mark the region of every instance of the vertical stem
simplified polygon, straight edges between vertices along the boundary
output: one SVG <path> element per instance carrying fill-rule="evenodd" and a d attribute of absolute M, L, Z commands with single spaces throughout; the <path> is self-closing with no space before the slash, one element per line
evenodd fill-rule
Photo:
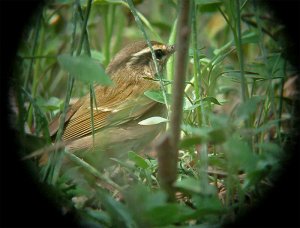
<path fill-rule="evenodd" d="M 40 29 L 40 25 L 42 17 L 42 9 L 40 13 L 36 22 L 35 28 L 35 32 L 33 46 L 31 54 L 31 56 L 35 56 L 35 53 L 38 41 Z M 29 69 L 25 79 L 24 88 L 27 89 L 28 81 L 32 71 L 33 65 L 33 61 L 34 63 L 35 58 L 32 58 L 30 61 Z"/>
<path fill-rule="evenodd" d="M 178 25 L 177 44 L 176 61 L 175 66 L 176 66 L 174 78 L 174 82 L 172 90 L 172 100 L 173 102 L 171 110 L 170 127 L 170 134 L 171 142 L 175 151 L 174 155 L 177 154 L 178 147 L 178 143 L 180 138 L 181 126 L 182 115 L 183 103 L 183 99 L 185 83 L 185 76 L 187 72 L 188 52 L 189 47 L 190 29 L 190 5 L 191 5 L 189 0 L 181 1 L 181 11 L 179 20 Z"/>
<path fill-rule="evenodd" d="M 91 8 L 91 4 L 92 0 L 88 0 L 86 11 L 86 14 L 83 21 L 82 26 L 81 34 L 79 44 L 79 46 L 76 53 L 77 56 L 80 55 L 84 41 L 84 39 L 86 39 L 88 37 L 86 27 L 87 29 L 87 24 Z M 77 1 L 78 10 L 81 11 L 81 8 L 80 3 L 81 2 Z M 87 52 L 88 51 L 87 53 L 90 57 L 90 53 L 88 49 Z"/>
<path fill-rule="evenodd" d="M 109 63 L 110 58 L 110 54 L 109 50 L 110 48 L 109 35 L 109 18 L 108 20 L 109 15 L 108 10 L 109 6 L 105 6 L 107 7 L 104 7 L 105 13 L 105 15 L 103 15 L 104 31 L 104 46 L 103 51 L 105 59 L 104 64 L 106 67 Z"/>
<path fill-rule="evenodd" d="M 278 118 L 281 120 L 282 116 L 283 104 L 282 106 L 283 102 L 283 98 L 284 86 L 284 82 L 286 75 L 286 68 L 287 64 L 285 60 L 284 62 L 283 71 L 283 78 L 281 79 L 280 88 L 280 92 L 279 99 L 280 97 L 279 104 L 279 113 Z M 280 121 L 278 125 L 279 131 L 281 127 L 281 121 Z M 280 138 L 281 140 L 281 134 L 279 134 Z"/>
<path fill-rule="evenodd" d="M 71 96 L 74 82 L 74 78 L 73 76 L 69 74 L 68 77 L 68 81 L 67 85 L 65 101 L 64 100 L 64 105 L 62 113 L 60 117 L 59 128 L 56 137 L 56 141 L 57 143 L 61 139 L 63 131 L 63 127 L 65 122 L 65 119 Z M 71 49 L 71 56 L 73 56 L 75 51 L 75 39 L 77 27 L 77 15 L 76 11 L 77 5 L 78 4 L 74 3 L 73 15 L 72 22 L 74 27 L 73 28 L 72 34 Z"/>
<path fill-rule="evenodd" d="M 46 171 L 44 177 L 45 180 L 47 178 L 48 182 L 52 183 L 53 184 L 56 182 L 62 162 L 62 158 L 63 154 L 61 153 L 55 153 L 51 154 L 51 159 L 53 164 L 50 163 L 48 167 L 46 167 Z M 70 74 L 69 77 L 67 87 L 67 92 L 63 112 L 60 118 L 59 129 L 56 138 L 56 142 L 57 142 L 62 139 L 61 138 L 63 133 L 63 128 L 68 107 L 69 102 L 71 97 L 72 90 L 74 82 L 74 78 Z M 88 43 L 88 38 L 86 29 L 88 18 L 90 12 L 91 6 L 91 0 L 88 1 L 86 17 L 83 22 L 80 40 L 79 46 L 76 52 L 76 55 L 80 55 L 83 46 L 84 38 Z M 73 19 L 74 27 L 72 37 L 71 51 L 71 55 L 73 55 L 75 48 L 75 44 L 76 24 L 77 20 L 76 13 L 76 8 L 81 9 L 79 1 L 77 1 L 74 6 L 74 10 Z M 89 55 L 90 57 L 90 52 L 89 47 L 88 45 L 85 45 L 86 51 Z M 92 131 L 94 130 L 93 125 L 93 116 L 92 117 Z M 92 110 L 91 108 L 92 116 L 93 114 L 93 108 Z M 93 136 L 94 138 L 94 133 Z"/>
<path fill-rule="evenodd" d="M 239 0 L 237 0 L 236 2 L 235 0 L 236 12 L 237 16 L 236 20 L 237 26 L 236 25 L 237 33 L 237 38 L 235 35 L 235 42 L 237 47 L 239 63 L 240 67 L 241 75 L 241 81 L 242 99 L 244 103 L 247 99 L 248 99 L 249 95 L 247 84 L 244 71 L 244 62 L 242 46 L 242 40 L 241 27 L 240 8 L 240 4 Z"/>
<path fill-rule="evenodd" d="M 90 49 L 88 36 L 87 29 L 87 24 L 91 10 L 92 0 L 88 0 L 87 4 L 86 13 L 86 14 L 83 19 L 80 43 L 81 44 L 77 54 L 79 55 L 81 51 L 82 44 L 84 41 L 85 45 L 85 51 L 89 57 L 91 57 L 91 53 Z M 94 120 L 94 110 L 93 105 L 94 107 L 94 100 L 96 104 L 95 92 L 94 94 L 93 86 L 91 83 L 89 88 L 90 92 L 90 103 L 91 125 L 92 133 L 93 145 L 93 147 L 95 143 L 95 139 Z M 78 6 L 79 12 L 81 15 L 82 17 L 81 5 L 80 7 L 80 2 L 78 2 Z M 97 108 L 97 103 L 96 106 Z"/>
<path fill-rule="evenodd" d="M 161 187 L 165 190 L 169 197 L 169 200 L 175 200 L 175 191 L 173 185 L 177 178 L 178 147 L 180 137 L 183 107 L 183 101 L 185 82 L 185 76 L 187 71 L 188 55 L 190 31 L 190 0 L 181 0 L 181 7 L 177 26 L 176 53 L 175 73 L 173 86 L 172 89 L 172 101 L 170 123 L 169 134 L 167 134 L 163 137 L 161 137 L 159 142 L 157 143 L 156 148 L 158 155 L 158 176 Z"/>
<path fill-rule="evenodd" d="M 55 153 L 51 153 L 49 157 L 50 162 L 47 163 L 46 167 L 42 171 L 42 179 L 48 181 L 46 182 L 54 184 L 56 182 L 62 162 L 63 153 L 57 153 L 55 150 Z M 72 92 L 72 90 L 74 82 L 74 78 L 73 76 L 69 74 L 68 76 L 68 80 L 66 92 L 66 95 L 64 103 L 63 111 L 60 117 L 60 119 L 58 131 L 55 139 L 56 143 L 61 140 L 66 115 Z M 72 17 L 73 26 L 71 48 L 71 55 L 73 55 L 75 51 L 75 37 L 77 28 L 76 3 L 74 3 L 73 10 L 73 19 Z"/>
<path fill-rule="evenodd" d="M 197 13 L 196 8 L 195 1 L 193 0 L 192 15 L 192 39 L 193 49 L 194 69 L 194 81 L 195 97 L 197 101 L 198 99 L 201 104 L 202 102 L 202 100 L 200 98 L 200 94 L 202 94 L 201 87 L 200 78 L 201 70 L 200 72 L 199 60 L 197 42 L 197 22 L 196 17 L 197 19 Z M 200 105 L 200 106 L 196 108 L 196 112 L 198 125 L 199 127 L 202 126 L 202 114 L 201 109 L 202 105 Z M 203 121 L 205 119 L 204 117 Z"/>
<path fill-rule="evenodd" d="M 113 5 L 110 4 L 105 8 L 106 10 L 104 17 L 104 28 L 105 32 L 104 37 L 104 50 L 103 50 L 105 58 L 105 62 L 104 65 L 106 66 L 109 64 L 111 56 L 110 57 L 111 40 L 114 23 L 115 17 L 115 7 L 114 3 Z"/>
<path fill-rule="evenodd" d="M 167 110 L 169 109 L 167 100 L 166 91 L 165 87 L 163 83 L 162 77 L 158 69 L 158 65 L 154 51 L 152 45 L 148 36 L 146 32 L 143 27 L 140 17 L 137 12 L 132 1 L 133 0 L 126 0 L 131 11 L 139 28 L 143 34 L 146 41 L 150 49 L 152 56 L 152 58 L 154 62 L 155 70 L 158 76 L 163 94 L 164 101 L 166 105 Z M 170 112 L 167 112 L 167 116 L 168 114 Z"/>
<path fill-rule="evenodd" d="M 195 0 L 193 0 L 192 15 L 192 39 L 193 47 L 194 69 L 194 82 L 195 94 L 196 100 L 199 100 L 200 104 L 200 105 L 196 110 L 197 120 L 199 128 L 200 126 L 201 128 L 202 124 L 206 125 L 206 120 L 204 112 L 205 111 L 200 109 L 203 107 L 203 102 L 201 98 L 202 94 L 201 80 L 200 77 L 201 73 L 200 68 L 198 51 L 197 40 L 197 11 L 196 7 Z M 201 182 L 201 189 L 202 187 L 204 193 L 206 193 L 209 185 L 207 171 L 208 163 L 207 144 L 205 143 L 199 147 L 197 146 L 196 151 L 198 147 L 199 148 L 200 157 L 199 163 L 200 167 L 199 166 L 199 171 Z"/>
<path fill-rule="evenodd" d="M 279 108 L 279 114 L 277 114 L 277 112 L 275 104 L 275 93 L 274 88 L 272 84 L 272 79 L 273 71 L 271 68 L 273 67 L 273 69 L 276 67 L 280 57 L 279 55 L 276 62 L 273 66 L 271 66 L 270 65 L 267 58 L 267 52 L 264 44 L 263 43 L 263 35 L 261 23 L 261 20 L 258 13 L 258 10 L 256 1 L 253 1 L 255 16 L 257 22 L 259 38 L 259 45 L 260 49 L 263 59 L 263 61 L 267 70 L 269 81 L 268 79 L 267 89 L 268 93 L 265 93 L 269 95 L 265 102 L 270 102 L 270 105 L 273 115 L 274 113 L 275 119 L 280 118 L 281 114 L 281 110 Z M 281 141 L 280 128 L 280 121 L 276 127 L 280 141 Z M 284 77 L 281 81 L 281 88 L 283 88 Z M 280 97 L 280 101 L 279 106 L 280 106 L 282 101 L 282 97 Z M 266 115 L 270 114 L 266 112 L 265 115 Z"/>
<path fill-rule="evenodd" d="M 35 61 L 33 77 L 33 81 L 31 91 L 32 97 L 34 98 L 36 97 L 37 89 L 39 82 L 39 75 L 41 74 L 40 69 L 40 65 L 41 59 L 39 58 Z M 42 12 L 41 15 L 39 19 L 37 20 L 41 21 L 38 23 L 39 27 L 37 33 L 41 33 L 40 42 L 38 46 L 37 44 L 38 49 L 37 51 L 37 55 L 41 55 L 42 49 L 44 45 L 45 33 L 45 29 L 43 23 L 41 26 L 42 16 Z M 31 104 L 29 108 L 28 119 L 28 126 L 31 127 L 33 123 L 33 109 Z M 32 65 L 31 64 L 30 69 L 32 69 Z M 36 47 L 37 46 L 34 46 L 34 50 Z M 37 37 L 39 36 L 38 34 Z M 35 52 L 35 50 L 33 51 Z"/>
<path fill-rule="evenodd" d="M 174 55 L 171 55 L 169 59 L 166 66 L 167 74 L 167 80 L 172 81 L 173 81 L 174 73 Z M 170 37 L 169 38 L 168 44 L 172 45 L 175 44 L 176 39 L 177 27 L 177 17 L 173 25 Z M 168 93 L 171 93 L 171 86 L 168 86 L 167 89 Z"/>

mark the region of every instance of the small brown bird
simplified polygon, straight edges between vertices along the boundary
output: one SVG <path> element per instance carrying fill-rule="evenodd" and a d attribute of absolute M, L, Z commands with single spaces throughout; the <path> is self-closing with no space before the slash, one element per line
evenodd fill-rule
<path fill-rule="evenodd" d="M 93 107 L 95 138 L 95 143 L 93 146 L 93 140 L 91 123 L 90 94 L 88 94 L 79 100 L 68 110 L 65 122 L 63 137 L 66 147 L 70 151 L 85 151 L 94 148 L 102 151 L 106 154 L 118 154 L 132 150 L 138 152 L 155 138 L 166 124 L 161 124 L 142 126 L 137 123 L 152 116 L 165 116 L 166 112 L 165 105 L 156 102 L 143 95 L 146 90 L 160 90 L 160 82 L 150 79 L 155 79 L 156 72 L 150 49 L 145 41 L 140 41 L 128 45 L 117 54 L 107 67 L 106 72 L 115 84 L 111 86 L 103 86 L 99 85 L 94 87 L 97 107 Z M 170 55 L 174 53 L 174 46 L 151 41 L 158 65 L 159 70 L 162 71 Z M 59 125 L 59 117 L 50 124 L 50 132 L 53 137 L 56 133 Z"/>

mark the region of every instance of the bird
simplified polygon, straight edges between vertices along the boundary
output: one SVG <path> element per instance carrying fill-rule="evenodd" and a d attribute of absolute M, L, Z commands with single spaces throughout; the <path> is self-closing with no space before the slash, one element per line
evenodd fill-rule
<path fill-rule="evenodd" d="M 165 127 L 165 123 L 144 126 L 139 124 L 140 121 L 155 116 L 165 117 L 167 112 L 165 104 L 157 102 L 145 96 L 144 93 L 150 90 L 160 90 L 160 82 L 156 80 L 157 74 L 151 50 L 146 41 L 137 41 L 126 46 L 118 52 L 108 65 L 106 69 L 106 73 L 113 82 L 112 86 L 95 85 L 94 90 L 96 102 L 93 108 L 94 126 L 94 137 L 92 132 L 91 117 L 90 94 L 85 95 L 69 108 L 67 112 L 64 124 L 62 139 L 67 150 L 79 154 L 79 157 L 89 154 L 93 162 L 101 160 L 104 155 L 108 156 L 125 154 L 129 151 L 133 151 L 138 152 L 151 142 Z M 156 58 L 158 71 L 162 72 L 168 59 L 175 51 L 175 46 L 165 44 L 155 41 L 150 41 Z M 49 128 L 51 137 L 55 137 L 59 128 L 59 116 L 50 123 Z M 97 160 L 95 155 L 101 151 L 101 155 Z"/>

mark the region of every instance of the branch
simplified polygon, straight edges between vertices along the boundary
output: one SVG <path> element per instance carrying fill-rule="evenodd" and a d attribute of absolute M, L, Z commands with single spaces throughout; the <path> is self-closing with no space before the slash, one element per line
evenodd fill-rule
<path fill-rule="evenodd" d="M 172 90 L 172 100 L 170 124 L 170 129 L 168 134 L 161 138 L 160 142 L 155 146 L 158 153 L 158 174 L 160 185 L 168 194 L 170 200 L 175 200 L 173 184 L 176 180 L 177 176 L 178 147 L 180 137 L 182 116 L 185 81 L 185 76 L 187 71 L 188 55 L 190 31 L 190 0 L 182 0 L 177 30 L 176 58 L 174 82 Z"/>

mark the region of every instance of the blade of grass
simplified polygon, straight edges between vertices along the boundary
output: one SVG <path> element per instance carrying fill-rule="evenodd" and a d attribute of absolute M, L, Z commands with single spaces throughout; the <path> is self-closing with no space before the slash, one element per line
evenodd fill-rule
<path fill-rule="evenodd" d="M 68 159 L 69 159 L 81 167 L 89 173 L 91 174 L 100 180 L 105 182 L 111 186 L 119 191 L 120 191 L 123 189 L 108 177 L 99 173 L 99 171 L 95 168 L 86 162 L 82 159 L 71 153 L 67 151 L 64 151 L 64 153 Z"/>
<path fill-rule="evenodd" d="M 199 63 L 199 59 L 197 43 L 197 10 L 196 6 L 195 1 L 193 1 L 192 14 L 192 37 L 193 53 L 194 65 L 193 63 L 194 69 L 194 84 L 195 94 L 196 100 L 199 100 L 200 102 L 200 106 L 196 108 L 197 120 L 199 128 L 200 127 L 202 126 L 202 114 L 201 108 L 202 104 L 202 99 L 200 99 L 201 93 L 202 95 L 201 86 L 201 72 Z M 204 121 L 205 121 L 205 117 L 203 120 Z"/>
<path fill-rule="evenodd" d="M 161 42 L 162 40 L 158 33 L 156 32 L 150 23 L 146 18 L 144 15 L 137 11 L 136 12 L 137 15 L 147 28 L 148 28 L 155 38 L 157 40 Z M 131 10 L 131 8 L 127 1 L 128 0 L 124 1 L 120 0 L 121 1 L 113 0 L 111 1 L 109 0 L 106 1 L 113 4 L 121 4 L 127 8 Z"/>
<path fill-rule="evenodd" d="M 203 107 L 203 102 L 201 80 L 201 71 L 199 61 L 199 55 L 197 41 L 198 40 L 197 35 L 197 8 L 195 2 L 195 0 L 193 0 L 192 13 L 192 17 L 191 21 L 192 27 L 192 43 L 193 47 L 194 69 L 194 84 L 195 94 L 196 100 L 199 100 L 200 104 L 201 105 L 196 108 L 196 113 L 197 117 L 198 127 L 201 127 L 202 125 L 206 126 L 206 120 L 204 110 L 203 111 L 201 107 Z M 208 168 L 208 158 L 207 145 L 205 142 L 201 147 L 199 152 L 200 156 L 200 175 L 201 183 L 203 190 L 203 192 L 208 192 L 209 183 L 208 180 L 208 175 L 206 171 Z"/>
<path fill-rule="evenodd" d="M 89 57 L 91 57 L 91 53 L 89 44 L 89 40 L 87 30 L 87 24 L 91 9 L 92 1 L 93 0 L 88 0 L 88 1 L 86 9 L 86 14 L 83 18 L 83 13 L 81 8 L 80 1 L 78 0 L 77 2 L 77 6 L 78 10 L 81 20 L 83 20 L 82 24 L 82 28 L 80 42 L 81 42 L 80 49 L 78 49 L 77 55 L 80 55 L 81 50 L 82 46 L 82 43 L 85 43 L 85 51 Z M 95 102 L 95 106 L 97 107 L 96 99 L 93 87 L 91 84 L 89 89 L 90 91 L 90 103 L 91 123 L 92 135 L 93 143 L 93 147 L 95 143 L 95 139 L 94 120 L 94 111 L 93 113 L 94 108 L 93 107 Z"/>
<path fill-rule="evenodd" d="M 171 55 L 169 59 L 166 66 L 167 76 L 167 81 L 168 79 L 171 83 L 173 81 L 174 73 L 174 55 Z M 175 43 L 177 31 L 177 17 L 173 25 L 169 39 L 168 44 L 170 45 L 174 45 Z M 167 92 L 170 93 L 171 91 L 171 86 L 168 86 L 167 88 Z"/>
<path fill-rule="evenodd" d="M 116 8 L 115 4 L 109 4 L 107 7 L 106 12 L 103 19 L 104 19 L 104 50 L 103 50 L 105 58 L 105 62 L 104 65 L 106 66 L 109 64 L 111 56 L 110 55 L 111 51 L 110 50 L 111 44 L 112 32 L 114 27 L 115 15 Z"/>
<path fill-rule="evenodd" d="M 167 99 L 166 90 L 163 81 L 162 77 L 158 69 L 158 65 L 154 51 L 150 40 L 147 34 L 141 21 L 140 17 L 137 12 L 132 1 L 133 0 L 127 0 L 128 5 L 132 13 L 139 28 L 144 36 L 145 39 L 150 49 L 154 63 L 156 72 L 158 76 L 161 88 L 163 93 L 164 101 L 166 105 L 167 110 L 169 110 L 169 106 L 168 103 Z M 167 116 L 169 115 L 169 111 L 167 112 Z"/>
<path fill-rule="evenodd" d="M 62 162 L 63 155 L 58 148 L 53 152 L 55 153 L 50 153 L 49 157 L 49 161 L 44 169 L 42 169 L 42 178 L 43 180 L 48 182 L 49 183 L 55 184 L 57 180 Z M 55 144 L 60 144 L 63 132 L 65 120 L 70 100 L 74 83 L 74 78 L 73 76 L 69 74 L 68 79 L 66 93 L 63 110 L 60 119 L 58 131 L 55 140 Z M 77 27 L 77 22 L 76 3 L 74 3 L 73 8 L 72 22 L 73 24 L 72 38 L 71 45 L 71 56 L 73 56 L 75 51 L 75 39 Z"/>
<path fill-rule="evenodd" d="M 38 42 L 40 31 L 40 27 L 42 16 L 42 11 L 40 11 L 40 13 L 37 18 L 37 20 L 35 26 L 35 32 L 33 44 L 31 56 L 35 56 L 36 49 L 38 44 Z M 31 59 L 28 71 L 28 75 L 27 73 L 24 84 L 24 88 L 27 89 L 29 79 L 32 72 L 33 65 L 34 59 Z"/>
<path fill-rule="evenodd" d="M 272 80 L 273 70 L 271 70 L 271 67 L 267 59 L 267 51 L 262 41 L 263 41 L 262 22 L 258 14 L 259 10 L 258 9 L 255 0 L 253 3 L 255 15 L 255 18 L 257 22 L 258 34 L 260 39 L 259 40 L 259 46 L 262 56 L 263 61 L 267 70 L 269 80 L 268 81 L 267 91 L 268 97 L 270 99 L 266 99 L 265 102 L 270 102 L 270 104 L 271 110 L 277 120 L 281 115 L 281 107 L 280 107 L 282 103 L 282 96 L 280 96 L 279 107 L 279 115 L 277 112 L 275 102 L 275 92 L 274 88 L 272 84 Z M 279 122 L 276 126 L 277 134 L 279 135 L 279 139 L 281 137 L 280 130 L 280 124 Z M 276 63 L 273 65 L 273 69 L 277 66 L 277 62 L 279 61 L 280 56 L 278 56 Z M 283 78 L 280 83 L 280 87 L 283 88 L 284 78 Z M 265 116 L 269 115 L 269 113 L 265 111 Z M 282 88 L 281 91 L 282 93 Z M 264 110 L 266 109 L 261 109 Z"/>
<path fill-rule="evenodd" d="M 31 90 L 32 97 L 35 98 L 37 93 L 37 89 L 39 84 L 41 72 L 41 59 L 39 58 L 35 60 L 35 63 L 33 67 L 34 68 L 33 72 L 33 80 Z M 44 47 L 45 35 L 45 29 L 44 27 L 42 15 L 41 15 L 39 19 L 40 19 L 40 26 L 39 31 L 40 35 L 39 40 L 40 40 L 36 51 L 37 55 L 41 55 L 42 51 Z M 31 127 L 33 123 L 33 113 L 32 106 L 30 106 L 29 109 L 28 119 L 28 123 L 29 127 Z"/>
<path fill-rule="evenodd" d="M 242 42 L 241 25 L 241 21 L 240 10 L 241 12 L 240 5 L 240 1 L 233 1 L 235 2 L 236 12 L 236 25 L 237 35 L 234 31 L 235 37 L 235 42 L 237 49 L 239 62 L 240 66 L 241 76 L 241 85 L 242 97 L 244 103 L 249 97 L 249 94 L 246 81 L 244 69 L 244 57 L 242 47 Z"/>

